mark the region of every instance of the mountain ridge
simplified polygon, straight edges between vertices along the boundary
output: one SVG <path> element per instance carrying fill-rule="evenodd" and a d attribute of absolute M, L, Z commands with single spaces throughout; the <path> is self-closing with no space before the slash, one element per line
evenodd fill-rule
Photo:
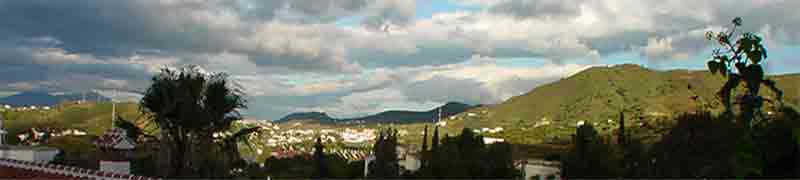
<path fill-rule="evenodd" d="M 0 98 L 0 104 L 10 105 L 15 106 L 54 106 L 59 104 L 65 101 L 75 101 L 82 100 L 85 94 L 87 100 L 95 101 L 99 99 L 101 101 L 110 101 L 110 98 L 104 96 L 94 92 L 86 93 L 87 94 L 79 93 L 71 93 L 56 95 L 54 95 L 44 91 L 25 91 L 12 95 L 6 97 Z"/>
<path fill-rule="evenodd" d="M 438 110 L 442 108 L 442 118 L 457 114 L 479 106 L 475 106 L 458 102 L 448 102 L 443 105 L 427 111 L 416 111 L 394 110 L 390 110 L 360 117 L 348 118 L 334 118 L 329 116 L 323 112 L 302 112 L 292 113 L 272 122 L 280 123 L 298 120 L 310 120 L 325 124 L 338 123 L 350 124 L 355 123 L 413 123 L 431 121 L 438 118 Z"/>

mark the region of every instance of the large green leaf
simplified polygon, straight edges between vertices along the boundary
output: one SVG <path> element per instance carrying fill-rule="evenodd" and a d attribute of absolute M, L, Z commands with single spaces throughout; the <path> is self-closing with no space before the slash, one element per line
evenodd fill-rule
<path fill-rule="evenodd" d="M 742 19 L 741 17 L 737 17 L 733 19 L 732 22 L 735 26 L 741 26 L 742 24 Z"/>
<path fill-rule="evenodd" d="M 710 61 L 709 60 L 707 64 L 709 69 L 709 70 L 712 74 L 716 74 L 720 67 L 720 64 L 722 64 L 713 60 Z"/>
<path fill-rule="evenodd" d="M 724 63 L 722 64 L 730 62 L 732 60 L 726 55 L 721 56 L 719 58 L 721 63 Z"/>
<path fill-rule="evenodd" d="M 751 50 L 753 46 L 753 42 L 751 39 L 752 35 L 749 33 L 744 33 L 741 38 L 737 41 L 738 47 L 739 49 L 736 51 L 739 52 L 745 52 L 745 53 Z"/>
<path fill-rule="evenodd" d="M 719 68 L 718 66 L 719 69 L 718 70 L 721 75 L 726 76 L 727 76 L 728 72 L 728 70 L 727 63 L 723 62 L 722 63 L 718 63 L 719 65 L 718 64 Z"/>

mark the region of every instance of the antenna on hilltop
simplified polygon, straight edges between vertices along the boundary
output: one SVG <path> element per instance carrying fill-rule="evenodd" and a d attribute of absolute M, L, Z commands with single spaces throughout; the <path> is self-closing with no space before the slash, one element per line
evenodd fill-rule
<path fill-rule="evenodd" d="M 115 89 L 114 88 L 113 94 L 111 99 L 112 107 L 112 116 L 111 120 L 112 128 L 113 128 L 115 124 L 116 112 L 116 105 L 114 99 L 115 99 L 117 94 L 117 90 Z"/>
<path fill-rule="evenodd" d="M 442 107 L 439 107 L 438 110 L 438 115 L 437 124 L 440 120 L 441 122 L 442 112 Z"/>
<path fill-rule="evenodd" d="M 388 22 L 384 22 L 384 23 L 381 28 L 381 30 L 387 34 L 390 34 L 390 24 Z"/>

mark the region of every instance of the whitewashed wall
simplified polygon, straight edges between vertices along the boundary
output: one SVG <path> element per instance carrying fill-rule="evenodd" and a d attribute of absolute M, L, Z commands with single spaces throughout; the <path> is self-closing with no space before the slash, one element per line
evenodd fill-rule
<path fill-rule="evenodd" d="M 58 153 L 60 151 L 56 149 L 43 150 L 25 149 L 0 149 L 0 158 L 5 159 L 10 159 L 26 161 L 43 162 L 51 162 Z"/>
<path fill-rule="evenodd" d="M 130 174 L 130 162 L 126 161 L 100 161 L 100 171 L 113 172 L 125 174 Z"/>

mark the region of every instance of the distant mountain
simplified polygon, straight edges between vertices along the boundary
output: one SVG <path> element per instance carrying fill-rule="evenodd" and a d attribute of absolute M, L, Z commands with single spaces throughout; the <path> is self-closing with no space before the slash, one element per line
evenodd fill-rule
<path fill-rule="evenodd" d="M 31 105 L 38 106 L 53 106 L 65 101 L 76 101 L 84 99 L 84 93 L 74 93 L 57 95 L 53 95 L 43 91 L 26 91 L 20 93 L 5 97 L 0 99 L 0 104 L 5 104 L 15 106 L 27 106 Z M 89 93 L 85 93 L 86 100 L 89 101 L 109 101 L 110 99 L 97 93 L 91 92 Z"/>
<path fill-rule="evenodd" d="M 347 124 L 352 123 L 412 123 L 432 121 L 438 118 L 439 110 L 441 108 L 442 118 L 464 112 L 476 106 L 455 102 L 449 102 L 442 106 L 426 111 L 387 111 L 362 117 L 352 118 L 338 119 L 330 117 L 326 114 L 321 112 L 314 112 L 292 113 L 274 122 L 285 122 L 295 120 L 311 120 L 323 123 L 343 123 Z"/>
<path fill-rule="evenodd" d="M 351 122 L 355 121 L 369 123 L 405 123 L 430 122 L 436 120 L 438 117 L 439 109 L 441 109 L 442 119 L 459 113 L 464 112 L 474 107 L 470 105 L 456 102 L 449 102 L 442 106 L 432 109 L 428 111 L 421 112 L 415 111 L 387 111 L 376 114 L 363 117 L 354 118 L 339 120 L 342 122 Z"/>
<path fill-rule="evenodd" d="M 325 113 L 323 112 L 301 112 L 297 113 L 293 113 L 286 116 L 278 120 L 274 121 L 279 123 L 282 122 L 286 122 L 294 120 L 311 120 L 318 121 L 324 123 L 330 123 L 336 121 L 336 119 L 332 118 Z"/>

